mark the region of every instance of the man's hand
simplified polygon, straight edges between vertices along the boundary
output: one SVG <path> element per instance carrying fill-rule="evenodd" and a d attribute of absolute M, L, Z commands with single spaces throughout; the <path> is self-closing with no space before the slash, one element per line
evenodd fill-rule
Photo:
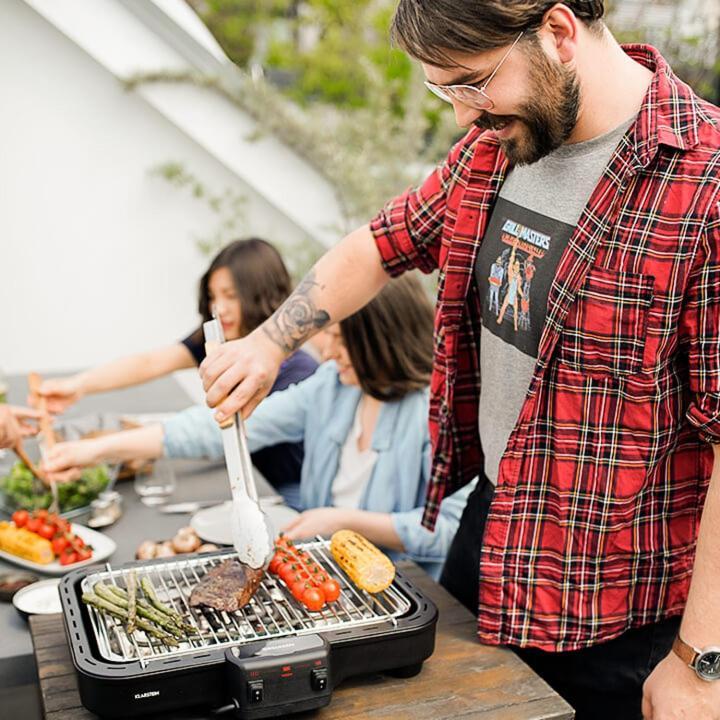
<path fill-rule="evenodd" d="M 59 443 L 48 449 L 40 467 L 46 474 L 49 480 L 57 482 L 65 482 L 79 478 L 83 468 L 95 465 L 102 460 L 102 454 L 99 442 L 95 439 L 89 439 L 70 442 Z"/>
<path fill-rule="evenodd" d="M 328 536 L 339 530 L 347 527 L 350 523 L 350 517 L 351 511 L 341 508 L 325 507 L 305 511 L 287 525 L 283 530 L 284 535 L 291 540 L 297 540 L 313 538 L 317 535 Z"/>
<path fill-rule="evenodd" d="M 216 419 L 220 422 L 239 411 L 247 418 L 271 389 L 285 355 L 282 349 L 263 332 L 261 327 L 246 337 L 225 343 L 206 357 L 200 367 L 200 374 L 207 397 L 207 403 L 210 407 L 217 408 Z"/>
<path fill-rule="evenodd" d="M 11 406 L 3 404 L 0 407 L 0 448 L 13 447 L 24 437 L 37 434 L 38 430 L 37 426 L 31 424 L 26 421 L 31 420 L 38 420 L 40 417 L 40 413 L 33 409 Z"/>
<path fill-rule="evenodd" d="M 643 690 L 642 710 L 644 720 L 720 720 L 720 681 L 705 682 L 697 677 L 691 669 L 672 651 L 665 659 L 660 662 L 645 682 Z"/>

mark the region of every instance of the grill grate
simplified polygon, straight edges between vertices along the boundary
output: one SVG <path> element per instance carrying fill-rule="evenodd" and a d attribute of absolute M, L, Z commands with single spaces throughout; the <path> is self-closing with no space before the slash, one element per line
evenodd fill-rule
<path fill-rule="evenodd" d="M 340 583 L 342 590 L 339 600 L 328 604 L 320 612 L 311 612 L 295 600 L 284 585 L 268 572 L 255 595 L 245 607 L 235 612 L 200 610 L 189 606 L 190 591 L 211 568 L 234 556 L 230 554 L 195 557 L 149 564 L 137 569 L 138 574 L 145 575 L 151 581 L 160 600 L 172 607 L 197 629 L 197 633 L 176 647 L 169 647 L 137 629 L 129 640 L 122 622 L 99 612 L 93 607 L 87 607 L 100 654 L 110 662 L 140 661 L 144 668 L 153 661 L 260 640 L 386 623 L 397 625 L 397 618 L 411 610 L 409 601 L 394 584 L 384 592 L 372 595 L 356 588 L 334 562 L 330 553 L 328 541 L 319 540 L 301 545 L 309 555 Z M 82 580 L 82 592 L 91 591 L 96 581 L 127 588 L 127 577 L 134 568 L 112 569 L 108 566 L 107 570 L 87 576 Z"/>

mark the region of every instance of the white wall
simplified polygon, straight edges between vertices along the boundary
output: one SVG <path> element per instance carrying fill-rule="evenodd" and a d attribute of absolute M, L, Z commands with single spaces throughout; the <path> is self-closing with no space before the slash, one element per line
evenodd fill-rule
<path fill-rule="evenodd" d="M 135 94 L 127 93 L 115 78 L 20 0 L 1 0 L 0 5 L 0 299 L 0 365 L 6 372 L 53 371 L 82 367 L 175 340 L 196 326 L 196 284 L 208 261 L 195 248 L 194 237 L 211 235 L 218 217 L 183 192 L 148 174 L 149 168 L 168 161 L 180 161 L 214 189 L 234 188 L 247 195 L 247 231 L 292 241 L 306 237 L 303 233 Z"/>

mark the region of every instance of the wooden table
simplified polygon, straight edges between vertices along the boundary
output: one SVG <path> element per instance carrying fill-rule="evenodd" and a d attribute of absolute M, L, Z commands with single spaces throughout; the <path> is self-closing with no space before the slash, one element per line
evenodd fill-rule
<path fill-rule="evenodd" d="M 484 720 L 570 720 L 575 716 L 570 706 L 513 654 L 506 650 L 480 645 L 475 638 L 475 618 L 417 566 L 405 561 L 399 567 L 408 578 L 437 604 L 439 611 L 435 651 L 418 676 L 402 680 L 380 675 L 371 675 L 345 681 L 334 691 L 330 705 L 318 711 L 300 714 L 292 717 L 324 720 L 357 720 L 361 718 L 376 720 L 440 720 L 480 718 Z M 81 706 L 75 675 L 60 615 L 32 617 L 30 621 L 33 644 L 35 648 L 43 707 L 47 720 L 91 720 L 97 717 Z M 185 714 L 172 713 L 172 720 L 205 720 L 210 716 L 190 711 Z"/>

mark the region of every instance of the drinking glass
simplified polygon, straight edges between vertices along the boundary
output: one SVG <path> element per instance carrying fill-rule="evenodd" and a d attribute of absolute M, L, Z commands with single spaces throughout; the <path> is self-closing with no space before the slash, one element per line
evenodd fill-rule
<path fill-rule="evenodd" d="M 134 488 L 140 497 L 142 503 L 148 506 L 154 506 L 164 504 L 175 490 L 176 484 L 174 471 L 169 461 L 165 460 L 156 460 L 153 465 L 135 474 Z"/>

